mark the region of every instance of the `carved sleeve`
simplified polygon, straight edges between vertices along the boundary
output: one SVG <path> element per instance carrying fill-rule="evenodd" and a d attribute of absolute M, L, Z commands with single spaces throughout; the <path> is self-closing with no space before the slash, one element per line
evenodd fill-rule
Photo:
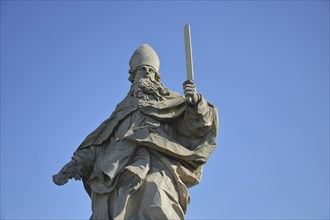
<path fill-rule="evenodd" d="M 209 105 L 205 99 L 200 95 L 200 99 L 198 103 L 194 106 L 190 106 L 187 104 L 184 115 L 183 120 L 178 123 L 178 131 L 182 134 L 186 136 L 188 136 L 203 137 L 211 128 L 213 121 L 213 113 L 211 110 Z"/>
<path fill-rule="evenodd" d="M 185 112 L 184 119 L 186 125 L 191 134 L 191 135 L 204 136 L 210 129 L 212 125 L 213 121 L 213 114 L 206 100 L 201 96 L 200 95 L 200 100 L 197 104 L 196 106 L 191 106 L 187 105 Z"/>
<path fill-rule="evenodd" d="M 77 168 L 80 169 L 84 177 L 86 177 L 90 176 L 93 171 L 95 162 L 102 149 L 102 146 L 91 146 L 75 151 L 75 152 L 72 158 L 76 163 L 77 164 Z"/>

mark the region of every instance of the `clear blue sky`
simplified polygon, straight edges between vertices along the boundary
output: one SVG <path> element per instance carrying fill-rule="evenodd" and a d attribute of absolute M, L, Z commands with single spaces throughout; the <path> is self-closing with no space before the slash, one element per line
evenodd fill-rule
<path fill-rule="evenodd" d="M 190 190 L 191 200 L 187 215 L 187 219 L 329 219 L 329 1 L 149 1 L 1 1 L 1 219 L 86 219 L 91 216 L 90 201 L 80 182 L 71 181 L 61 188 L 52 183 L 51 177 L 69 160 L 76 148 L 86 136 L 110 115 L 116 105 L 126 94 L 130 85 L 128 79 L 128 62 L 135 49 L 143 43 L 148 43 L 158 52 L 161 62 L 162 81 L 170 89 L 182 93 L 182 83 L 186 80 L 183 29 L 186 22 L 191 25 L 195 75 L 195 81 L 198 90 L 205 98 L 218 107 L 220 114 L 220 129 L 217 142 L 218 146 L 205 167 L 202 182 Z"/>

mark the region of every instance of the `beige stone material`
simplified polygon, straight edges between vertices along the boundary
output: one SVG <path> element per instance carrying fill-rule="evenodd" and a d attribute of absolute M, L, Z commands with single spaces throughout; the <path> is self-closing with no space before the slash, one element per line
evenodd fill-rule
<path fill-rule="evenodd" d="M 58 174 L 53 176 L 54 182 L 59 185 L 65 184 L 69 179 L 73 178 L 77 180 L 82 179 L 84 186 L 92 201 L 92 214 L 91 219 L 184 219 L 189 201 L 189 194 L 187 189 L 199 183 L 202 172 L 202 166 L 207 160 L 216 146 L 216 137 L 218 130 L 218 114 L 216 108 L 197 93 L 195 85 L 192 81 L 186 81 L 183 85 L 184 97 L 167 89 L 157 78 L 159 63 L 158 56 L 150 46 L 142 45 L 132 57 L 130 64 L 131 69 L 130 74 L 131 88 L 127 95 L 110 116 L 84 140 L 74 153 L 71 161 L 61 169 Z"/>

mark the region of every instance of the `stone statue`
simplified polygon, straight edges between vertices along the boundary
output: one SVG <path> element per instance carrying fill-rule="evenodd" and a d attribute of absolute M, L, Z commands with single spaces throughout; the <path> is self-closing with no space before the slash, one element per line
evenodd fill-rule
<path fill-rule="evenodd" d="M 114 112 L 96 130 L 89 134 L 74 153 L 72 159 L 52 179 L 58 185 L 62 185 L 68 182 L 68 179 L 82 180 L 86 191 L 92 200 L 92 214 L 91 219 L 184 219 L 190 198 L 187 189 L 199 183 L 202 172 L 202 166 L 207 160 L 216 146 L 216 138 L 218 126 L 218 114 L 216 108 L 205 100 L 196 90 L 193 81 L 186 81 L 183 85 L 184 97 L 164 87 L 160 80 L 159 68 L 160 64 L 157 54 L 149 45 L 144 44 L 135 51 L 130 60 L 129 80 L 132 84 L 128 93 L 124 100 L 118 104 Z"/>

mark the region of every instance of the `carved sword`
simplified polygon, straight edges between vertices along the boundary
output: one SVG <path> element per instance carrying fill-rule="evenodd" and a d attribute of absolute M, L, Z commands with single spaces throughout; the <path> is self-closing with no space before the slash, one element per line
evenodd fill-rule
<path fill-rule="evenodd" d="M 195 81 L 194 80 L 193 64 L 192 53 L 191 41 L 190 30 L 190 25 L 188 24 L 186 24 L 184 28 L 185 47 L 186 61 L 186 66 L 187 80 Z M 191 97 L 188 97 L 189 101 L 191 102 Z"/>

